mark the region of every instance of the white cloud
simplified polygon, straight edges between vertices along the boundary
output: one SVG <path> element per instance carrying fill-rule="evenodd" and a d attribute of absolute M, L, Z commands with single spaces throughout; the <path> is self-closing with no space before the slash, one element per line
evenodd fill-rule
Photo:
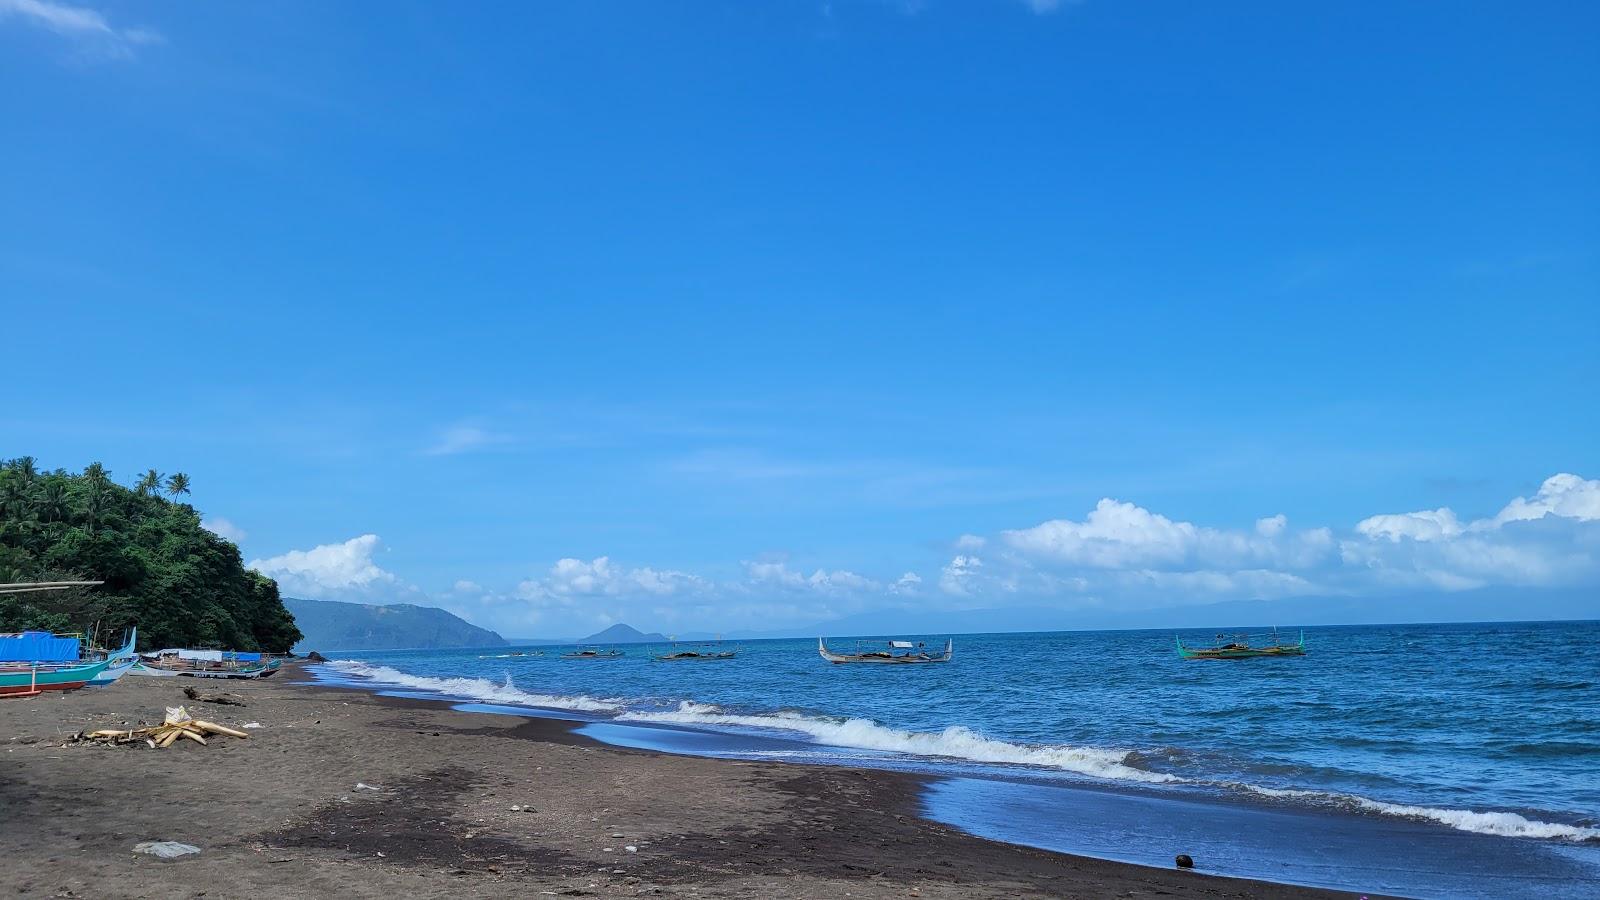
<path fill-rule="evenodd" d="M 878 590 L 882 587 L 878 581 L 846 570 L 827 571 L 820 568 L 808 576 L 789 568 L 786 563 L 779 561 L 744 562 L 749 587 L 760 588 L 778 588 L 794 591 L 810 591 L 825 594 L 847 594 Z"/>
<path fill-rule="evenodd" d="M 1589 480 L 1563 472 L 1545 480 L 1533 498 L 1515 497 L 1495 516 L 1463 523 L 1450 508 L 1373 516 L 1357 524 L 1356 532 L 1367 540 L 1347 540 L 1340 543 L 1342 561 L 1377 583 L 1447 590 L 1463 590 L 1491 585 L 1544 586 L 1582 583 L 1600 574 L 1600 480 Z"/>
<path fill-rule="evenodd" d="M 914 594 L 919 591 L 923 580 L 917 573 L 907 571 L 889 587 L 889 592 L 897 594 Z"/>
<path fill-rule="evenodd" d="M 526 599 L 552 599 L 566 601 L 582 597 L 664 596 L 694 591 L 706 583 L 696 576 L 673 570 L 659 570 L 646 567 L 629 569 L 615 566 L 607 556 L 600 556 L 588 562 L 574 558 L 564 558 L 557 561 L 544 577 L 525 580 L 518 586 L 518 595 Z"/>
<path fill-rule="evenodd" d="M 201 522 L 201 527 L 223 538 L 236 544 L 243 542 L 247 536 L 247 532 L 224 517 L 211 517 Z"/>
<path fill-rule="evenodd" d="M 939 584 L 941 590 L 948 594 L 959 596 L 964 596 L 970 593 L 970 583 L 983 564 L 980 558 L 970 555 L 957 555 L 942 569 Z"/>
<path fill-rule="evenodd" d="M 1548 515 L 1584 521 L 1600 520 L 1600 480 L 1587 480 L 1569 473 L 1562 473 L 1549 477 L 1542 485 L 1533 499 L 1517 497 L 1492 519 L 1497 526 L 1508 522 L 1539 519 Z"/>
<path fill-rule="evenodd" d="M 473 594 L 480 594 L 484 593 L 484 588 L 476 582 L 464 579 L 456 581 L 452 587 L 451 593 L 460 595 Z"/>
<path fill-rule="evenodd" d="M 973 550 L 982 549 L 987 543 L 987 539 L 981 536 L 972 534 L 963 534 L 956 540 L 955 545 L 957 549 L 966 550 Z"/>
<path fill-rule="evenodd" d="M 1322 528 L 1290 534 L 1285 517 L 1259 520 L 1253 533 L 1211 528 L 1174 520 L 1130 503 L 1104 497 L 1083 521 L 1057 519 L 1029 528 L 1002 532 L 1008 546 L 1027 556 L 1061 564 L 1108 569 L 1180 569 L 1248 568 L 1275 565 L 1302 568 L 1332 556 L 1334 545 L 1331 533 Z"/>
<path fill-rule="evenodd" d="M 381 540 L 375 534 L 366 534 L 341 543 L 321 545 L 309 550 L 296 550 L 271 558 L 252 560 L 247 566 L 275 579 L 285 595 L 321 599 L 340 596 L 357 596 L 395 589 L 414 591 L 394 575 L 378 566 L 372 556 L 382 548 Z"/>
<path fill-rule="evenodd" d="M 111 57 L 130 57 L 135 46 L 163 42 L 163 37 L 157 32 L 147 28 L 119 28 L 112 25 L 104 15 L 94 9 L 46 0 L 0 0 L 0 22 L 12 19 L 44 29 L 79 42 L 84 49 Z"/>
<path fill-rule="evenodd" d="M 1397 514 L 1381 514 L 1367 518 L 1356 525 L 1357 532 L 1373 540 L 1385 539 L 1394 542 L 1406 539 L 1425 541 L 1445 539 L 1461 535 L 1465 530 L 1449 507 L 1434 510 Z"/>
<path fill-rule="evenodd" d="M 506 437 L 477 426 L 468 424 L 458 424 L 443 430 L 436 441 L 422 452 L 426 455 L 435 456 L 456 455 L 507 441 Z"/>

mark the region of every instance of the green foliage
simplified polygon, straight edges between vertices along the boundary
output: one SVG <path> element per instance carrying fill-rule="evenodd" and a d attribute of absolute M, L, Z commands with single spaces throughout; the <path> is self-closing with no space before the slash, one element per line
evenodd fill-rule
<path fill-rule="evenodd" d="M 274 581 L 244 567 L 236 545 L 202 528 L 194 507 L 159 497 L 163 488 L 175 498 L 190 492 L 189 478 L 179 473 L 165 480 L 153 469 L 143 475 L 134 491 L 116 484 L 98 462 L 78 474 L 39 471 L 33 458 L 25 457 L 0 464 L 0 582 L 101 580 L 101 587 L 54 592 L 0 595 L 0 632 L 33 629 L 120 634 L 127 626 L 138 625 L 141 647 L 185 646 L 286 652 L 302 635 L 281 601 Z"/>

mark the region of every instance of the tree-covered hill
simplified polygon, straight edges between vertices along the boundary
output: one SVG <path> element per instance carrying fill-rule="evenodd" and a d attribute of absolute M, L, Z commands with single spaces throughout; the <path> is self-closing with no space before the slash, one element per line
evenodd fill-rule
<path fill-rule="evenodd" d="M 162 476 L 153 469 L 140 475 L 133 489 L 117 484 L 98 462 L 77 473 L 40 470 L 30 456 L 0 463 L 0 582 L 103 580 L 101 587 L 54 592 L 0 595 L 0 632 L 34 628 L 118 635 L 129 625 L 138 625 L 140 648 L 183 646 L 285 652 L 301 637 L 272 580 L 245 567 L 236 545 L 202 527 L 198 512 L 179 499 L 190 492 L 187 475 Z"/>

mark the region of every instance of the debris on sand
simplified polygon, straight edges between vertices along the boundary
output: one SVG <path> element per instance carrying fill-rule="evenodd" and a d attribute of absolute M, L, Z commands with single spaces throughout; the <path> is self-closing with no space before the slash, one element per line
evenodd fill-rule
<path fill-rule="evenodd" d="M 204 745 L 208 744 L 206 735 L 223 735 L 239 738 L 249 738 L 247 732 L 206 721 L 193 719 L 184 707 L 168 707 L 162 725 L 129 729 L 102 729 L 89 732 L 80 732 L 73 737 L 72 743 L 90 742 L 117 745 L 144 743 L 153 748 L 166 748 L 182 738 Z"/>
<path fill-rule="evenodd" d="M 200 848 L 179 842 L 169 841 L 145 841 L 135 845 L 132 851 L 159 857 L 157 858 L 168 860 L 191 854 L 197 854 L 201 852 Z"/>

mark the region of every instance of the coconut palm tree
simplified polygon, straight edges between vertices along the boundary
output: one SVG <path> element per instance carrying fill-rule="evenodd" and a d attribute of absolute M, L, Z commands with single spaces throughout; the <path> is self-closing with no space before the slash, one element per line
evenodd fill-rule
<path fill-rule="evenodd" d="M 14 520 L 19 522 L 24 519 L 28 508 L 28 498 L 26 488 L 20 477 L 13 475 L 3 480 L 3 487 L 0 487 L 0 519 Z"/>
<path fill-rule="evenodd" d="M 93 462 L 84 468 L 83 477 L 87 479 L 92 486 L 103 489 L 109 482 L 110 474 L 100 462 Z"/>
<path fill-rule="evenodd" d="M 154 468 L 148 470 L 140 479 L 135 488 L 137 493 L 144 496 L 155 496 L 161 489 L 163 479 L 162 475 Z"/>
<path fill-rule="evenodd" d="M 167 492 L 175 499 L 181 495 L 190 494 L 190 481 L 188 475 L 181 473 L 175 473 L 167 478 L 166 485 Z"/>
<path fill-rule="evenodd" d="M 85 515 L 89 533 L 93 536 L 96 532 L 96 526 L 99 518 L 104 509 L 104 503 L 105 493 L 103 487 L 92 485 L 86 498 L 85 509 Z"/>
<path fill-rule="evenodd" d="M 44 521 L 52 523 L 59 522 L 65 518 L 68 510 L 64 480 L 57 477 L 52 477 L 45 482 L 42 497 L 39 504 L 40 516 Z"/>
<path fill-rule="evenodd" d="M 31 486 L 37 476 L 36 459 L 30 456 L 24 456 L 12 461 L 12 468 L 20 479 L 24 488 Z"/>

